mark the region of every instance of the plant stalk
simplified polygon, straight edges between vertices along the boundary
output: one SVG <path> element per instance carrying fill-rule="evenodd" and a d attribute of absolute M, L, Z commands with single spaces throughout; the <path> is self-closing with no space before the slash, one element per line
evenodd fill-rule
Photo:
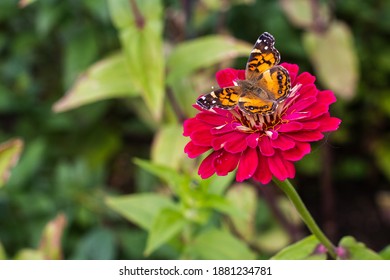
<path fill-rule="evenodd" d="M 305 205 L 297 192 L 293 186 L 287 178 L 285 181 L 280 181 L 274 177 L 273 181 L 288 197 L 297 210 L 301 217 L 304 222 L 309 229 L 317 238 L 327 249 L 329 254 L 333 259 L 337 258 L 335 251 L 335 247 L 329 239 L 325 235 L 319 227 L 307 209 Z"/>

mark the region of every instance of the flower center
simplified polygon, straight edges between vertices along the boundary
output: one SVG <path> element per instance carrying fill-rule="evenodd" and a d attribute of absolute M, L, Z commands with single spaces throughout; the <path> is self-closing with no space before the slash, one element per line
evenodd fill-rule
<path fill-rule="evenodd" d="M 230 110 L 233 115 L 242 125 L 235 128 L 246 133 L 250 133 L 259 132 L 268 135 L 280 124 L 289 122 L 285 120 L 282 117 L 286 112 L 289 107 L 293 104 L 297 96 L 297 92 L 301 86 L 301 84 L 297 84 L 292 88 L 288 98 L 284 101 L 277 104 L 275 111 L 271 114 L 264 115 L 260 114 L 246 114 L 239 110 Z"/>
<path fill-rule="evenodd" d="M 285 120 L 281 118 L 285 110 L 277 109 L 274 113 L 266 115 L 256 114 L 244 114 L 242 111 L 238 110 L 237 111 L 233 110 L 231 111 L 234 116 L 242 125 L 237 127 L 237 129 L 243 132 L 248 133 L 260 132 L 265 133 L 270 130 L 272 130 L 279 124 Z M 282 104 L 279 104 L 278 108 L 283 108 Z"/>

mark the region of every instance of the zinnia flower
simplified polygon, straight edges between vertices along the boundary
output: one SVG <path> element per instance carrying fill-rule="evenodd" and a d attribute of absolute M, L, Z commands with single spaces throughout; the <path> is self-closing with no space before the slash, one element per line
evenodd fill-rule
<path fill-rule="evenodd" d="M 185 121 L 183 135 L 192 138 L 185 148 L 185 151 L 190 158 L 195 158 L 206 152 L 211 151 L 199 166 L 198 174 L 204 179 L 216 174 L 223 177 L 237 168 L 236 180 L 240 182 L 251 178 L 264 184 L 269 183 L 273 176 L 282 181 L 288 178 L 295 178 L 295 168 L 293 162 L 297 161 L 310 152 L 310 142 L 321 140 L 324 136 L 324 132 L 335 131 L 342 120 L 329 115 L 329 105 L 336 101 L 334 94 L 328 90 L 319 91 L 314 84 L 315 77 L 306 72 L 298 75 L 298 65 L 283 63 L 281 64 L 290 74 L 292 89 L 290 95 L 284 102 L 280 103 L 274 114 L 264 116 L 243 114 L 239 109 L 227 110 L 215 108 L 206 111 L 197 105 L 193 106 L 199 110 L 196 116 Z M 229 69 L 218 71 L 216 78 L 220 87 L 233 86 L 233 81 L 245 79 L 245 70 Z"/>

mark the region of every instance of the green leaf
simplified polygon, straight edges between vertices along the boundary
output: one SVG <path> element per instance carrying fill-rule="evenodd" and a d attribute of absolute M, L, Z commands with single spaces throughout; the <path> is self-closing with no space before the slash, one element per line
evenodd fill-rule
<path fill-rule="evenodd" d="M 230 201 L 229 201 L 224 197 L 217 195 L 206 193 L 202 198 L 198 206 L 201 208 L 213 209 L 232 216 L 234 215 L 238 215 L 238 209 L 235 208 Z"/>
<path fill-rule="evenodd" d="M 253 46 L 245 42 L 234 39 L 231 37 L 216 35 L 212 35 L 182 43 L 173 50 L 168 59 L 167 64 L 169 70 L 169 74 L 167 79 L 169 84 L 174 84 L 175 82 L 197 70 L 213 65 L 213 64 L 240 56 L 248 56 Z"/>
<path fill-rule="evenodd" d="M 63 258 L 62 253 L 62 249 L 61 244 L 62 240 L 62 236 L 66 223 L 66 217 L 63 213 L 59 213 L 56 218 L 51 221 L 46 225 L 41 238 L 39 249 L 45 257 L 45 259 L 58 260 Z"/>
<path fill-rule="evenodd" d="M 175 236 L 181 231 L 188 222 L 181 213 L 174 209 L 166 208 L 159 212 L 159 214 L 154 218 L 153 223 L 150 229 L 146 247 L 145 251 L 145 255 L 148 255 Z"/>
<path fill-rule="evenodd" d="M 129 13 L 130 5 L 129 6 L 129 1 L 125 1 L 107 0 L 111 17 L 111 20 L 116 28 L 119 29 L 123 29 L 129 26 L 134 26 L 135 22 L 135 21 L 134 17 L 132 13 Z"/>
<path fill-rule="evenodd" d="M 136 164 L 145 170 L 151 173 L 167 183 L 173 190 L 177 195 L 181 186 L 184 185 L 188 185 L 190 181 L 190 178 L 184 175 L 179 174 L 177 171 L 169 167 L 153 163 L 146 160 L 138 159 L 134 159 L 135 164 Z"/>
<path fill-rule="evenodd" d="M 180 199 L 182 204 L 190 209 L 187 213 L 187 218 L 193 221 L 201 223 L 204 222 L 204 218 L 208 219 L 211 212 L 208 210 L 213 209 L 227 214 L 234 215 L 235 209 L 226 199 L 209 191 L 209 189 L 199 184 L 198 186 L 195 181 L 188 175 L 180 173 L 173 169 L 165 166 L 155 164 L 145 160 L 139 159 L 135 159 L 134 161 L 137 165 L 156 176 L 167 183 L 172 190 Z"/>
<path fill-rule="evenodd" d="M 379 95 L 377 96 L 379 97 L 376 104 L 378 106 L 380 106 L 380 110 L 388 116 L 390 116 L 390 89 L 386 88 L 382 90 L 378 90 Z M 390 50 L 388 56 L 390 57 Z M 390 61 L 389 64 L 390 65 Z M 388 67 L 390 68 L 390 66 Z"/>
<path fill-rule="evenodd" d="M 283 249 L 271 258 L 273 260 L 297 260 L 320 259 L 326 259 L 326 253 L 316 253 L 315 250 L 320 244 L 317 238 L 313 235 L 311 235 Z"/>
<path fill-rule="evenodd" d="M 22 140 L 17 138 L 16 138 L 0 144 L 0 189 L 7 182 L 11 174 L 11 169 L 15 166 L 18 161 L 24 145 Z"/>
<path fill-rule="evenodd" d="M 44 158 L 46 146 L 46 142 L 42 138 L 38 138 L 30 142 L 25 146 L 24 150 L 23 155 L 18 163 L 14 168 L 12 172 L 12 175 L 8 181 L 7 185 L 13 188 L 21 187 L 31 180 L 36 174 L 38 170 L 42 165 L 41 165 Z"/>
<path fill-rule="evenodd" d="M 182 204 L 190 208 L 187 216 L 190 220 L 201 223 L 208 219 L 211 212 L 208 210 L 212 209 L 231 215 L 235 215 L 237 211 L 224 197 L 212 193 L 201 185 L 197 186 L 191 178 L 191 177 L 185 174 L 181 174 L 169 167 L 158 165 L 142 159 L 135 159 L 134 162 L 140 167 L 156 176 L 167 183 L 172 190 L 181 200 Z"/>
<path fill-rule="evenodd" d="M 144 230 L 137 228 L 122 227 L 116 230 L 117 239 L 120 244 L 121 250 L 123 254 L 124 259 L 143 259 L 144 257 L 143 252 L 146 246 L 147 234 Z"/>
<path fill-rule="evenodd" d="M 376 160 L 378 166 L 387 178 L 389 181 L 390 179 L 390 145 L 388 139 L 386 138 L 387 139 L 380 140 L 374 147 L 374 152 Z"/>
<path fill-rule="evenodd" d="M 379 252 L 379 254 L 384 260 L 390 260 L 390 245 L 387 246 L 382 250 Z"/>
<path fill-rule="evenodd" d="M 284 12 L 287 16 L 291 23 L 292 22 L 295 26 L 302 27 L 309 27 L 312 25 L 313 21 L 312 8 L 310 0 L 281 0 L 281 6 Z"/>
<path fill-rule="evenodd" d="M 297 226 L 303 224 L 302 219 L 296 208 L 295 208 L 291 202 L 287 197 L 283 196 L 279 197 L 278 197 L 276 202 L 277 206 L 288 221 Z"/>
<path fill-rule="evenodd" d="M 359 68 L 357 53 L 354 45 L 353 36 L 348 26 L 342 22 L 338 21 L 333 21 L 325 32 L 319 34 L 312 32 L 305 33 L 303 39 L 304 46 L 322 83 L 327 87 L 343 98 L 349 100 L 356 94 L 356 90 L 358 79 Z"/>
<path fill-rule="evenodd" d="M 276 222 L 273 220 L 269 222 L 272 224 L 268 226 L 265 230 L 264 228 L 259 234 L 257 234 L 255 238 L 252 242 L 254 242 L 262 251 L 262 252 L 266 253 L 270 255 L 274 254 L 284 248 L 288 246 L 291 242 L 290 237 L 286 231 Z M 268 219 L 272 219 L 272 217 L 268 217 Z"/>
<path fill-rule="evenodd" d="M 16 260 L 43 260 L 45 259 L 42 251 L 26 248 L 17 252 L 17 253 L 14 258 Z"/>
<path fill-rule="evenodd" d="M 247 185 L 236 185 L 228 190 L 227 195 L 228 200 L 230 201 L 233 207 L 237 209 L 236 211 L 242 213 L 242 215 L 234 215 L 230 216 L 235 229 L 237 230 L 244 239 L 248 241 L 252 239 L 254 236 L 255 231 L 254 226 L 256 209 L 257 205 L 257 195 L 255 189 Z"/>
<path fill-rule="evenodd" d="M 209 192 L 218 195 L 222 195 L 225 191 L 232 183 L 233 179 L 235 176 L 235 172 L 230 172 L 228 175 L 224 176 L 212 176 L 209 178 L 204 180 L 200 180 L 200 186 L 203 188 L 209 189 Z"/>
<path fill-rule="evenodd" d="M 247 246 L 244 242 L 238 239 L 225 229 L 211 229 L 200 234 L 195 238 L 194 242 L 190 244 L 188 248 L 187 248 L 190 253 L 194 254 L 196 258 L 204 259 L 209 260 L 251 260 L 255 259 L 255 255 Z"/>
<path fill-rule="evenodd" d="M 107 260 L 115 258 L 115 238 L 113 232 L 107 229 L 103 228 L 96 228 L 87 233 L 84 237 L 79 240 L 79 243 L 75 253 L 72 258 L 81 260 L 85 259 L 94 260 Z"/>
<path fill-rule="evenodd" d="M 199 224 L 206 224 L 210 219 L 214 210 L 224 214 L 231 216 L 243 216 L 243 213 L 238 209 L 229 201 L 225 197 L 213 194 L 207 193 L 203 191 L 196 191 L 199 190 L 198 188 L 194 191 L 189 190 L 183 192 L 180 198 L 189 209 L 186 213 L 187 218 Z"/>
<path fill-rule="evenodd" d="M 7 259 L 7 255 L 3 246 L 1 242 L 0 243 L 0 260 L 5 260 Z"/>
<path fill-rule="evenodd" d="M 182 160 L 185 155 L 184 148 L 189 139 L 182 136 L 183 130 L 182 125 L 171 124 L 173 125 L 166 125 L 160 128 L 158 132 L 155 136 L 153 146 L 152 144 L 151 158 L 154 163 L 166 166 L 178 170 L 181 165 Z"/>
<path fill-rule="evenodd" d="M 50 33 L 59 26 L 64 17 L 63 5 L 52 5 L 47 2 L 41 1 L 37 10 L 37 14 L 36 15 L 34 24 L 36 32 L 36 36 L 42 40 L 45 40 Z M 67 43 L 72 40 L 66 39 Z M 78 29 L 75 30 L 79 31 Z M 76 28 L 76 26 L 73 27 Z"/>
<path fill-rule="evenodd" d="M 162 114 L 163 100 L 165 93 L 165 60 L 163 50 L 163 39 L 162 34 L 163 30 L 162 11 L 162 6 L 161 1 L 151 0 L 136 0 L 132 2 L 125 0 L 110 0 L 109 3 L 110 12 L 112 20 L 119 31 L 122 48 L 126 57 L 125 61 L 128 67 L 129 73 L 128 77 L 137 88 L 142 91 L 142 97 L 155 121 L 159 121 Z M 135 6 L 130 4 L 135 2 Z"/>
<path fill-rule="evenodd" d="M 53 110 L 56 112 L 62 112 L 104 99 L 119 97 L 133 97 L 138 95 L 134 88 L 134 86 L 129 79 L 129 72 L 125 63 L 124 55 L 121 53 L 117 53 L 98 62 L 93 65 L 80 77 L 69 91 L 59 100 L 53 105 Z"/>
<path fill-rule="evenodd" d="M 378 254 L 372 250 L 366 247 L 367 246 L 363 243 L 356 241 L 354 237 L 350 236 L 347 236 L 342 238 L 339 244 L 339 246 L 346 250 L 346 255 L 339 258 L 343 259 L 356 260 L 383 260 L 383 258 Z"/>
<path fill-rule="evenodd" d="M 146 230 L 150 230 L 152 226 L 153 221 L 158 214 L 165 208 L 170 207 L 174 207 L 174 203 L 167 197 L 160 195 L 152 193 L 145 193 L 141 194 L 127 195 L 124 196 L 107 198 L 106 202 L 109 207 L 123 216 L 130 221 L 134 223 L 142 228 Z"/>
<path fill-rule="evenodd" d="M 287 16 L 291 23 L 298 27 L 304 28 L 308 28 L 312 27 L 317 19 L 313 15 L 313 8 L 311 0 L 281 0 L 281 6 L 284 12 Z M 318 2 L 320 6 L 318 11 L 321 22 L 329 22 L 330 12 L 328 6 L 324 3 Z"/>
<path fill-rule="evenodd" d="M 132 1 L 116 0 L 109 0 L 108 3 L 112 20 L 114 24 L 117 29 L 125 29 L 128 27 L 138 27 L 138 20 L 136 14 L 133 10 L 134 6 L 130 6 Z M 157 23 L 161 20 L 162 12 L 162 5 L 160 0 L 157 1 L 153 0 L 136 0 L 135 3 L 139 13 L 138 16 L 141 16 L 146 21 L 142 24 L 153 24 Z M 147 22 L 150 21 L 150 23 Z"/>

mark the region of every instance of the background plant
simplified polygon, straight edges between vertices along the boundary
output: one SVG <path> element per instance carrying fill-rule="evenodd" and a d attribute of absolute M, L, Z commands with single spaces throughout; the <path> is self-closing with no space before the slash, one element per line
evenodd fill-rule
<path fill-rule="evenodd" d="M 260 33 L 267 30 L 274 35 L 283 61 L 297 63 L 302 69 L 317 75 L 319 87 L 332 89 L 339 98 L 331 113 L 344 121 L 340 130 L 332 134 L 297 165 L 298 173 L 295 183 L 308 207 L 335 244 L 345 235 L 352 235 L 386 258 L 388 250 L 384 249 L 389 242 L 389 198 L 390 148 L 388 141 L 390 51 L 386 39 L 390 34 L 389 5 L 386 1 L 270 1 L 95 1 L 21 1 L 22 8 L 8 0 L 0 2 L 0 94 L 2 175 L 20 154 L 20 159 L 0 193 L 0 240 L 4 248 L 2 258 L 65 258 L 69 259 L 164 258 L 207 258 L 232 259 L 269 258 L 289 243 L 300 240 L 307 234 L 289 204 L 274 187 L 232 184 L 232 177 L 212 178 L 202 182 L 196 175 L 196 165 L 184 158 L 183 147 L 187 140 L 182 135 L 181 120 L 196 114 L 191 106 L 196 98 L 216 84 L 213 76 L 217 70 L 229 66 L 243 67 L 253 43 Z M 56 239 L 42 229 L 62 211 L 68 222 L 52 222 L 60 231 L 63 226 L 61 254 L 45 252 L 44 240 Z M 323 254 L 311 255 L 318 242 L 309 236 L 294 252 L 283 250 L 279 258 L 324 258 Z M 359 249 L 365 246 L 348 237 L 341 242 L 346 247 Z M 374 252 L 366 253 L 356 258 L 379 258 Z M 52 247 L 60 247 L 60 242 L 53 242 Z"/>

